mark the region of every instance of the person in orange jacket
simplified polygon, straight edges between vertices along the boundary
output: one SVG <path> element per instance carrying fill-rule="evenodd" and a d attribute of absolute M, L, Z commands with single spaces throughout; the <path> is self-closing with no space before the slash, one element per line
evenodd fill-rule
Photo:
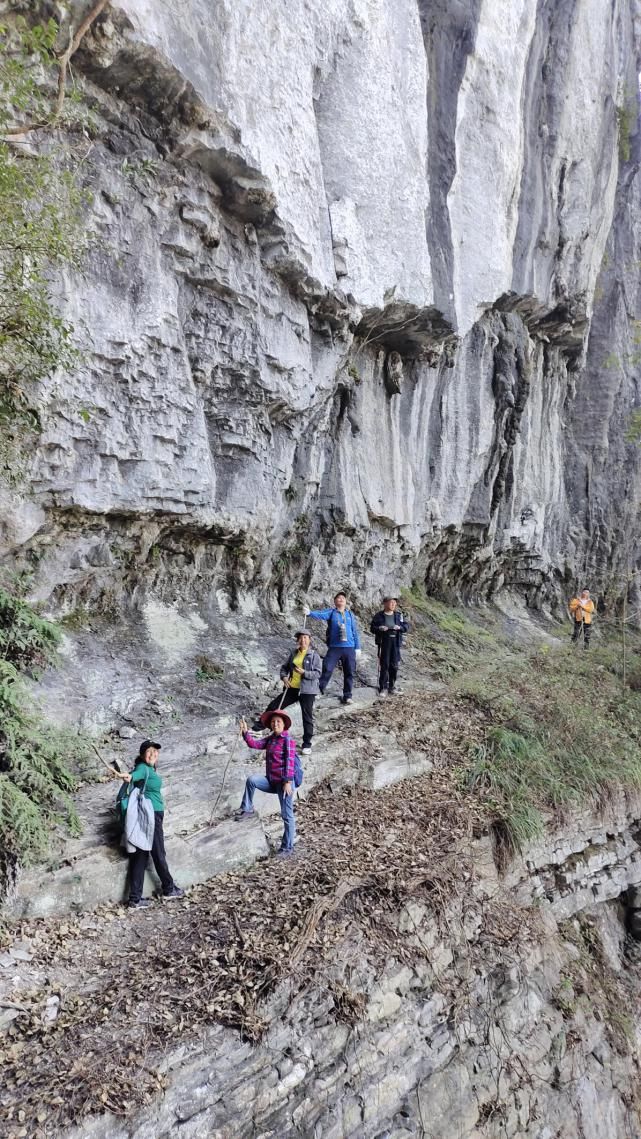
<path fill-rule="evenodd" d="M 572 636 L 572 642 L 577 643 L 583 631 L 585 649 L 589 648 L 592 621 L 595 610 L 595 606 L 590 597 L 589 589 L 583 589 L 580 595 L 574 597 L 568 605 L 574 621 L 574 628 Z"/>

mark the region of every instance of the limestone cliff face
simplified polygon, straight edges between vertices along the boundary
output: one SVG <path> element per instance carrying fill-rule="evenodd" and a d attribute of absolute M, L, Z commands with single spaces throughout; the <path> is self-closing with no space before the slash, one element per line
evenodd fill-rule
<path fill-rule="evenodd" d="M 513 586 L 534 605 L 589 572 L 594 585 L 614 592 L 622 570 L 637 561 L 636 528 L 641 488 L 637 451 L 623 439 L 631 408 L 639 401 L 636 378 L 639 240 L 637 4 L 631 0 L 329 0 L 320 6 L 305 0 L 184 0 L 178 4 L 114 0 L 79 54 L 76 69 L 97 124 L 80 166 L 94 196 L 89 221 L 96 235 L 82 277 L 61 283 L 63 306 L 85 342 L 86 358 L 74 376 L 53 377 L 45 394 L 45 430 L 36 448 L 25 493 L 6 499 L 1 531 L 3 553 L 13 563 L 37 565 L 35 588 L 41 597 L 61 602 L 149 589 L 166 595 L 219 587 L 236 602 L 247 591 L 277 606 L 291 584 L 304 593 L 340 579 L 369 597 L 386 584 L 420 575 L 474 596 Z"/>

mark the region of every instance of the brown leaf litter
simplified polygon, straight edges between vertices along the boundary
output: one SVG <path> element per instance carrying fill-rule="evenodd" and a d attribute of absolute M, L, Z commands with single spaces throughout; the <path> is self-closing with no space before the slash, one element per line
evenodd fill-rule
<path fill-rule="evenodd" d="M 452 772 L 462 741 L 471 735 L 460 708 L 441 698 L 438 736 L 423 737 L 420 711 L 408 697 L 390 705 L 378 706 L 340 726 L 348 747 L 350 733 L 376 723 L 392 731 L 403 745 L 420 739 L 437 763 L 432 773 L 375 792 L 356 787 L 333 793 L 327 783 L 318 787 L 296 808 L 301 847 L 290 860 L 264 860 L 245 871 L 221 876 L 191 891 L 186 899 L 139 913 L 107 906 L 88 916 L 19 922 L 15 932 L 30 946 L 39 967 L 46 969 L 47 983 L 14 995 L 21 1009 L 0 1041 L 0 1134 L 13 1138 L 56 1134 L 89 1114 L 105 1111 L 124 1117 L 163 1090 L 163 1078 L 155 1069 L 164 1051 L 216 1022 L 235 1029 L 252 1042 L 259 1041 L 267 1025 L 266 1001 L 285 977 L 307 985 L 331 958 L 349 926 L 361 928 L 371 960 L 408 959 L 418 951 L 398 933 L 398 913 L 406 901 L 416 896 L 437 916 L 465 892 L 474 875 L 470 839 L 484 829 L 483 807 L 476 798 L 459 788 Z M 499 900 L 483 906 L 480 932 L 496 946 L 525 938 L 528 922 Z M 335 1016 L 353 1024 L 362 1013 L 365 1000 L 333 981 Z M 52 996 L 60 997 L 56 1020 L 44 1015 Z"/>

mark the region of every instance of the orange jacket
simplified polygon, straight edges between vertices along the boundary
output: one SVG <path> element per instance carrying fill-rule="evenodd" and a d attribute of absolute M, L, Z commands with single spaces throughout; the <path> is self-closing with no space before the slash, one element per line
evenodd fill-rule
<path fill-rule="evenodd" d="M 592 618 L 595 611 L 595 604 L 591 599 L 583 602 L 580 598 L 576 597 L 569 602 L 569 608 L 576 622 L 580 622 L 583 620 L 586 625 L 592 624 Z"/>

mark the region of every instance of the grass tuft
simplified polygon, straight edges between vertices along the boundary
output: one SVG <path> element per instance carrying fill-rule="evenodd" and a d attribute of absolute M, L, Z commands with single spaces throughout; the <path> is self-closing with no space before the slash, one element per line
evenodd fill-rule
<path fill-rule="evenodd" d="M 542 836 L 550 817 L 578 806 L 594 806 L 609 799 L 622 788 L 634 791 L 641 789 L 641 644 L 638 634 L 629 633 L 630 649 L 627 671 L 629 687 L 622 692 L 620 646 L 613 639 L 596 639 L 588 652 L 570 647 L 569 642 L 522 647 L 500 627 L 498 616 L 450 608 L 414 589 L 402 601 L 413 622 L 414 643 L 456 698 L 468 704 L 475 726 L 459 776 L 462 784 L 480 796 L 488 812 L 499 863 L 505 864 L 510 854 Z"/>

